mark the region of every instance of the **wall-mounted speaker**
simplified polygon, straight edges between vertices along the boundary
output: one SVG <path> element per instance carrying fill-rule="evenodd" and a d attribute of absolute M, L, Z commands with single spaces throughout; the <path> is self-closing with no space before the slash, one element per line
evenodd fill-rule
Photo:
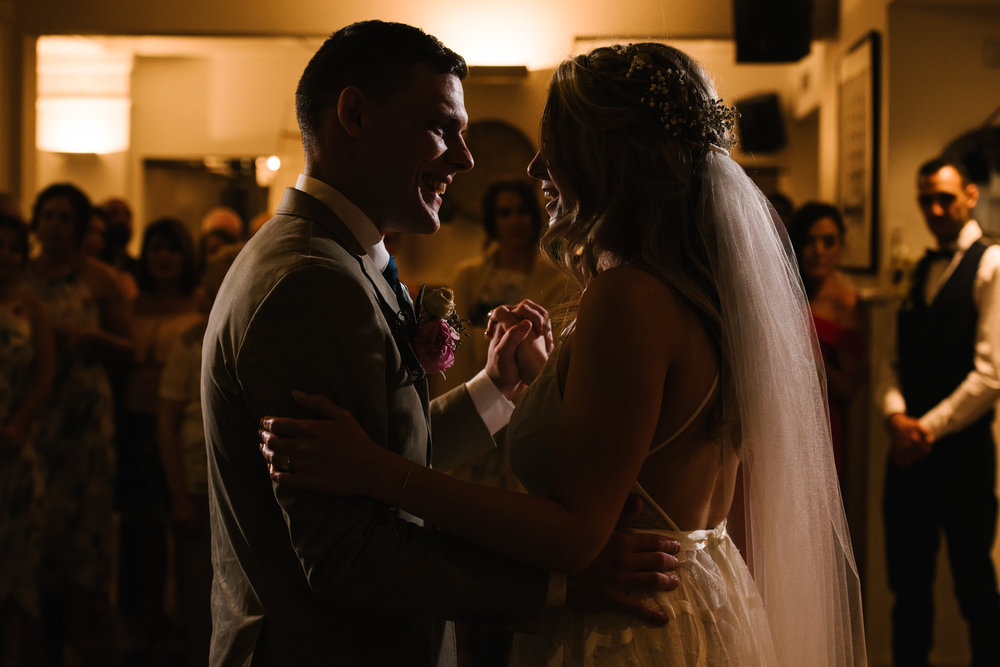
<path fill-rule="evenodd" d="M 737 100 L 735 106 L 738 113 L 737 124 L 739 135 L 739 146 L 742 151 L 750 153 L 770 153 L 782 149 L 786 144 L 786 134 L 779 96 L 774 92 Z"/>
<path fill-rule="evenodd" d="M 812 39 L 812 18 L 813 0 L 733 0 L 734 32 L 738 62 L 776 63 L 797 61 L 809 53 Z"/>

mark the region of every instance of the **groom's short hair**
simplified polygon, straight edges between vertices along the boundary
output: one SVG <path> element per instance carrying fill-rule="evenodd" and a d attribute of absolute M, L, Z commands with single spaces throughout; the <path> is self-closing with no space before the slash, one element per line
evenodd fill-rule
<path fill-rule="evenodd" d="M 943 156 L 939 156 L 926 161 L 918 169 L 918 177 L 928 177 L 932 176 L 945 167 L 951 167 L 958 173 L 961 179 L 961 184 L 963 188 L 970 183 L 969 173 L 965 165 L 960 161 L 952 159 Z"/>
<path fill-rule="evenodd" d="M 320 113 L 328 106 L 336 103 L 341 91 L 348 86 L 355 86 L 376 99 L 384 99 L 408 83 L 413 65 L 420 63 L 428 65 L 438 74 L 452 74 L 463 80 L 468 70 L 464 58 L 446 47 L 436 38 L 415 27 L 404 24 L 370 20 L 349 25 L 332 34 L 314 55 L 306 67 L 299 81 L 296 92 L 296 114 L 304 144 L 314 142 Z"/>

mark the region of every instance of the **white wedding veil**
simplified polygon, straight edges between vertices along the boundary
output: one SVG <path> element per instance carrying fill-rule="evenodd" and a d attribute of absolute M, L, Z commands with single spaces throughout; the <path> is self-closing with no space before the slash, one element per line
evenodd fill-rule
<path fill-rule="evenodd" d="M 567 203 L 549 228 L 547 250 L 584 284 L 599 271 L 602 258 L 638 262 L 651 267 L 702 314 L 706 329 L 721 347 L 721 391 L 715 423 L 740 455 L 747 531 L 746 558 L 767 614 L 779 664 L 783 667 L 842 667 L 866 664 L 860 585 L 834 465 L 824 370 L 810 310 L 786 232 L 762 193 L 722 146 L 730 145 L 736 110 L 721 103 L 706 72 L 686 54 L 666 44 L 642 43 L 598 48 L 561 64 L 555 73 L 542 122 L 542 150 L 551 176 Z"/>
<path fill-rule="evenodd" d="M 781 666 L 867 665 L 863 626 L 860 583 L 851 545 L 833 457 L 823 367 L 811 315 L 788 238 L 762 193 L 726 151 L 713 147 L 705 155 L 698 224 L 717 283 L 721 310 L 723 354 L 737 411 L 747 530 L 747 560 L 763 601 Z"/>

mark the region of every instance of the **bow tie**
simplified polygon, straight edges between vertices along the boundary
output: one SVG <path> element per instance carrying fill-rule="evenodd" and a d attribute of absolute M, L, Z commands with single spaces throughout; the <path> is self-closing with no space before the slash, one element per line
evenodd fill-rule
<path fill-rule="evenodd" d="M 943 249 L 927 249 L 927 250 L 924 256 L 928 261 L 947 260 L 951 261 L 957 249 L 949 248 L 945 248 Z"/>

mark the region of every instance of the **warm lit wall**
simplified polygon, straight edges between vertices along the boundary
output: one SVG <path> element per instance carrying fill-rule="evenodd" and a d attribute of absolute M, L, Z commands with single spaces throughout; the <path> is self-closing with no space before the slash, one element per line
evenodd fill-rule
<path fill-rule="evenodd" d="M 958 136 L 980 126 L 1000 104 L 1000 67 L 983 63 L 987 41 L 996 44 L 1000 35 L 1000 2 L 990 7 L 954 8 L 942 9 L 918 6 L 893 5 L 889 11 L 891 32 L 889 81 L 891 97 L 888 113 L 889 162 L 886 173 L 885 208 L 885 231 L 900 227 L 905 242 L 917 256 L 932 240 L 921 221 L 914 199 L 915 170 L 921 162 L 937 153 Z"/>
<path fill-rule="evenodd" d="M 137 180 L 141 179 L 142 159 L 199 159 L 204 156 L 231 157 L 248 157 L 279 154 L 289 166 L 283 170 L 284 181 L 275 184 L 279 194 L 282 186 L 294 182 L 296 161 L 301 161 L 297 138 L 287 142 L 284 135 L 295 130 L 293 94 L 297 78 L 312 52 L 294 48 L 256 53 L 236 43 L 231 51 L 212 57 L 137 57 L 133 73 L 133 124 L 132 172 Z M 142 210 L 141 183 L 133 183 L 129 191 L 138 209 Z"/>
<path fill-rule="evenodd" d="M 137 3 L 131 0 L 17 0 L 26 30 L 38 34 L 190 34 L 229 35 L 321 35 L 348 23 L 371 18 L 401 21 L 424 28 L 463 53 L 469 54 L 475 64 L 526 64 L 536 69 L 553 65 L 570 52 L 574 35 L 658 35 L 674 37 L 728 37 L 731 33 L 731 0 L 633 0 L 619 4 L 598 0 L 508 0 L 500 5 L 493 0 L 440 0 L 436 2 L 406 2 L 399 0 L 368 0 L 364 2 L 331 2 L 324 0 L 301 0 L 294 3 L 235 0 L 173 0 L 169 2 Z"/>
<path fill-rule="evenodd" d="M 18 89 L 18 66 L 15 33 L 13 23 L 13 2 L 9 0 L 1 0 L 0 5 L 0 91 L 13 91 Z M 17 139 L 17 128 L 13 106 L 0 107 L 0 155 L 12 155 Z M 0 160 L 0 192 L 11 186 L 16 182 L 13 166 L 9 160 Z"/>
<path fill-rule="evenodd" d="M 943 149 L 955 137 L 981 124 L 988 114 L 1000 104 L 1000 68 L 986 66 L 983 61 L 984 43 L 1000 34 L 1000 2 L 985 2 L 934 4 L 915 0 L 889 4 L 883 19 L 862 1 L 845 1 L 845 6 L 856 5 L 865 16 L 843 22 L 856 36 L 883 23 L 886 62 L 883 102 L 883 157 L 881 219 L 883 276 L 887 264 L 890 234 L 897 228 L 914 260 L 932 240 L 915 205 L 915 170 L 920 163 Z M 869 652 L 873 665 L 888 665 L 891 598 L 886 585 L 880 502 L 888 444 L 880 417 L 874 413 L 870 435 L 869 478 L 871 498 L 866 600 Z M 936 665 L 968 664 L 967 632 L 955 602 L 947 563 L 941 551 L 936 588 L 937 612 L 933 658 Z M 878 342 L 890 338 L 891 312 L 882 312 L 876 339 L 876 352 L 887 348 Z"/>

